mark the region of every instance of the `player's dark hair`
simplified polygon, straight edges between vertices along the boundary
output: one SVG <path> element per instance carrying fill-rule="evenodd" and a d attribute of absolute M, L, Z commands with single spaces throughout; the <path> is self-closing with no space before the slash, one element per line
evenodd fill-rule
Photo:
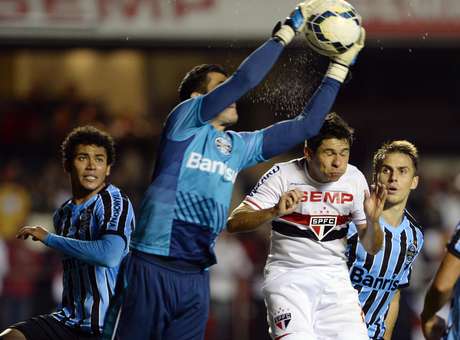
<path fill-rule="evenodd" d="M 410 157 L 412 161 L 414 168 L 414 175 L 416 175 L 418 170 L 418 166 L 419 158 L 418 151 L 414 144 L 406 140 L 394 140 L 396 141 L 387 142 L 382 145 L 374 154 L 373 159 L 373 175 L 374 177 L 381 168 L 386 155 L 393 153 L 399 153 L 404 154 Z"/>
<path fill-rule="evenodd" d="M 180 101 L 188 100 L 193 92 L 206 93 L 207 91 L 207 86 L 209 82 L 208 73 L 212 72 L 216 72 L 228 76 L 227 72 L 225 70 L 222 66 L 215 64 L 202 64 L 195 67 L 186 74 L 178 88 L 179 95 Z"/>
<path fill-rule="evenodd" d="M 75 151 L 78 145 L 94 145 L 105 148 L 107 155 L 107 164 L 112 165 L 115 160 L 115 143 L 112 137 L 107 133 L 98 129 L 93 126 L 82 126 L 74 129 L 69 133 L 61 145 L 62 161 L 65 169 L 68 170 L 68 166 L 74 157 L 75 155 Z"/>
<path fill-rule="evenodd" d="M 336 113 L 332 112 L 327 115 L 323 124 L 318 134 L 315 136 L 305 141 L 305 146 L 314 152 L 315 152 L 321 144 L 323 140 L 332 138 L 341 139 L 346 139 L 351 147 L 354 136 L 354 129 L 350 127 L 346 121 Z"/>

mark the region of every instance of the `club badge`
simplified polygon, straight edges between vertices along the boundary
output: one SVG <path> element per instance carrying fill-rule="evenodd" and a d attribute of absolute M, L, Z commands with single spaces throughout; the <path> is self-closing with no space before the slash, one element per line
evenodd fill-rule
<path fill-rule="evenodd" d="M 218 150 L 224 155 L 230 155 L 230 154 L 232 150 L 232 145 L 231 141 L 223 137 L 217 137 L 215 140 L 215 144 Z"/>
<path fill-rule="evenodd" d="M 289 312 L 284 312 L 284 310 L 283 309 L 282 314 L 277 315 L 274 317 L 274 321 L 277 327 L 282 330 L 285 330 L 288 326 L 292 318 L 291 313 Z"/>
<path fill-rule="evenodd" d="M 413 243 L 411 243 L 407 249 L 406 254 L 406 262 L 405 260 L 406 265 L 409 265 L 414 259 L 417 254 L 417 248 L 415 244 Z"/>
<path fill-rule="evenodd" d="M 315 235 L 318 239 L 320 241 L 330 233 L 336 227 L 337 221 L 337 216 L 312 215 L 310 219 L 309 229 L 310 227 L 310 229 Z"/>

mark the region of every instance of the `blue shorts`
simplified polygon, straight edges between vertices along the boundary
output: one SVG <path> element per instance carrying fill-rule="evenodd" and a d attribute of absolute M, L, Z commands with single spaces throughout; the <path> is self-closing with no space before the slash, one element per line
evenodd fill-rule
<path fill-rule="evenodd" d="M 189 265 L 150 254 L 134 251 L 129 254 L 125 259 L 120 270 L 116 291 L 116 295 L 111 304 L 105 320 L 103 339 L 131 340 L 136 339 L 169 340 L 204 339 L 205 330 L 209 311 L 209 272 L 193 265 Z"/>

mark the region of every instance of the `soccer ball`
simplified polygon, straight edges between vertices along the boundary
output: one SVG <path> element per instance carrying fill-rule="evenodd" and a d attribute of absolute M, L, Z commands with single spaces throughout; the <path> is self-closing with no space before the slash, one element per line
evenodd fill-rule
<path fill-rule="evenodd" d="M 310 47 L 319 53 L 328 56 L 332 56 L 344 53 L 359 39 L 361 30 L 361 18 L 357 13 L 353 6 L 343 0 L 322 0 L 317 7 L 313 9 L 311 14 L 307 21 L 305 31 L 307 41 Z"/>

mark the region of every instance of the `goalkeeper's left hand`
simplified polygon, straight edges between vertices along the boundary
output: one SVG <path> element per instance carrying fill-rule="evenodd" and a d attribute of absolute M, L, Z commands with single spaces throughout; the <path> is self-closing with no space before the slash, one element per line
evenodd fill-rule
<path fill-rule="evenodd" d="M 331 57 L 331 62 L 327 71 L 326 76 L 337 80 L 342 83 L 345 79 L 349 70 L 349 66 L 353 65 L 359 53 L 363 49 L 365 42 L 366 33 L 365 28 L 361 27 L 361 32 L 360 36 L 358 40 L 350 49 L 343 53 L 335 56 Z"/>
<path fill-rule="evenodd" d="M 311 0 L 307 2 L 300 2 L 294 10 L 286 19 L 283 23 L 278 22 L 273 30 L 273 36 L 278 38 L 285 46 L 291 42 L 297 32 L 303 32 L 308 18 L 311 12 L 321 0 Z"/>

